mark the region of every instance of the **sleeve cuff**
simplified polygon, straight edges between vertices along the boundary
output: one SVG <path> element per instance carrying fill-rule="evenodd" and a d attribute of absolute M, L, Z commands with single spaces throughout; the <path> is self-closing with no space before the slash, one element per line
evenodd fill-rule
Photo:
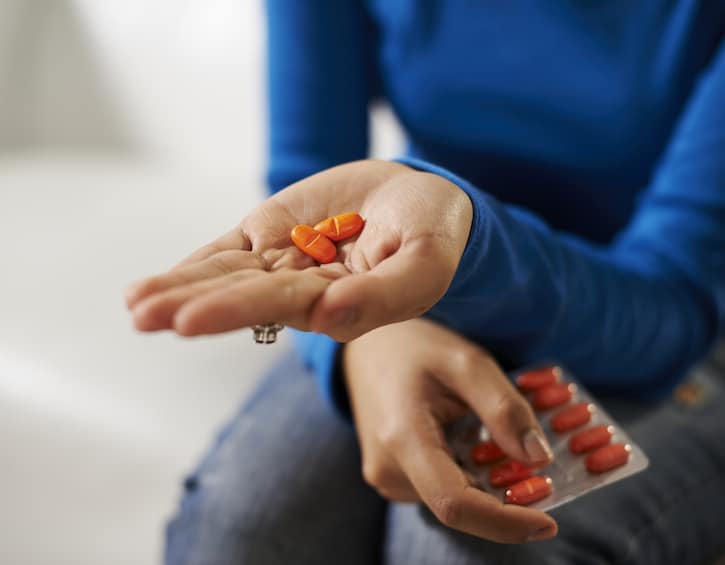
<path fill-rule="evenodd" d="M 344 384 L 340 357 L 342 350 L 342 344 L 325 335 L 293 330 L 293 339 L 306 367 L 313 372 L 323 396 L 328 404 L 339 414 L 346 419 L 351 420 L 351 411 L 346 388 Z"/>
<path fill-rule="evenodd" d="M 476 271 L 477 264 L 485 254 L 488 247 L 488 240 L 489 226 L 487 220 L 489 216 L 487 212 L 489 208 L 486 195 L 470 183 L 448 170 L 423 160 L 410 157 L 403 157 L 392 160 L 420 171 L 437 175 L 456 185 L 467 194 L 472 203 L 473 215 L 468 240 L 452 282 L 445 296 L 455 296 L 466 284 Z"/>

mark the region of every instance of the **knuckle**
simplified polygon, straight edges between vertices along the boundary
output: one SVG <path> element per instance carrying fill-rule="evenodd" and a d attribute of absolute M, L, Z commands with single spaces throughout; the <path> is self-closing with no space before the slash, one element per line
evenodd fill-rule
<path fill-rule="evenodd" d="M 402 499 L 403 497 L 398 493 L 396 489 L 391 486 L 385 485 L 378 485 L 374 487 L 379 496 L 389 501 L 394 502 Z"/>
<path fill-rule="evenodd" d="M 401 447 L 401 442 L 405 436 L 405 431 L 399 422 L 392 422 L 387 425 L 379 427 L 376 432 L 376 439 L 380 446 L 387 452 L 394 453 Z"/>
<path fill-rule="evenodd" d="M 375 488 L 380 481 L 380 472 L 379 467 L 371 462 L 363 462 L 362 471 L 362 475 L 365 482 L 370 486 Z"/>
<path fill-rule="evenodd" d="M 279 293 L 285 302 L 290 303 L 296 303 L 298 299 L 298 288 L 296 282 L 293 278 L 288 278 L 283 281 L 278 290 Z"/>
<path fill-rule="evenodd" d="M 213 242 L 204 246 L 197 251 L 198 254 L 206 257 L 210 257 L 220 253 L 223 251 L 223 248 L 215 242 Z M 201 257 L 202 259 L 205 257 Z"/>
<path fill-rule="evenodd" d="M 513 394 L 503 394 L 496 405 L 496 409 L 495 413 L 497 418 L 509 422 L 518 422 L 525 418 L 527 418 L 529 414 L 527 407 L 522 401 Z"/>
<path fill-rule="evenodd" d="M 386 490 L 388 486 L 390 474 L 388 469 L 380 462 L 375 460 L 370 461 L 364 461 L 362 469 L 363 480 L 370 486 L 381 492 Z"/>
<path fill-rule="evenodd" d="M 481 366 L 482 356 L 480 352 L 475 347 L 469 346 L 456 347 L 451 353 L 451 361 L 457 372 L 468 375 L 479 370 Z"/>
<path fill-rule="evenodd" d="M 217 270 L 222 274 L 229 274 L 237 268 L 236 262 L 234 261 L 236 252 L 222 251 L 210 257 L 210 261 L 216 270 Z"/>
<path fill-rule="evenodd" d="M 138 284 L 135 290 L 136 296 L 144 298 L 156 293 L 164 288 L 162 276 L 158 275 L 146 279 Z"/>
<path fill-rule="evenodd" d="M 249 259 L 252 258 L 257 262 L 256 268 L 260 269 L 264 269 L 265 264 L 263 258 L 258 254 L 252 254 L 239 249 L 227 249 L 219 251 L 212 255 L 209 259 L 213 266 L 223 274 L 228 274 L 238 270 L 249 263 Z M 250 263 L 249 268 L 253 268 Z"/>
<path fill-rule="evenodd" d="M 434 514 L 441 523 L 449 527 L 454 528 L 461 524 L 463 511 L 463 505 L 461 501 L 458 497 L 450 495 L 442 495 L 432 500 L 430 507 Z"/>
<path fill-rule="evenodd" d="M 499 422 L 509 424 L 521 424 L 526 422 L 533 417 L 529 405 L 516 393 L 504 394 L 499 398 L 494 411 L 494 416 Z"/>
<path fill-rule="evenodd" d="M 384 488 L 377 488 L 376 491 L 380 497 L 384 499 L 392 502 L 396 501 L 397 497 L 396 497 L 394 492 Z"/>

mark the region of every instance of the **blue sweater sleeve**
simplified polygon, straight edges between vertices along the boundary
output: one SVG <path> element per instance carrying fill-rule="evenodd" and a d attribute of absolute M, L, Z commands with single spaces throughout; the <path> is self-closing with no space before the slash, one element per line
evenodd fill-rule
<path fill-rule="evenodd" d="M 365 158 L 368 151 L 368 104 L 373 92 L 373 66 L 370 54 L 370 31 L 362 0 L 266 0 L 267 9 L 269 158 L 267 179 L 270 190 L 275 192 L 303 178 L 338 164 Z M 295 342 L 307 366 L 314 370 L 323 391 L 330 400 L 341 392 L 336 387 L 340 380 L 333 379 L 339 344 L 325 336 L 295 332 Z"/>
<path fill-rule="evenodd" d="M 474 204 L 474 220 L 467 248 L 449 291 L 430 313 L 450 326 L 483 343 L 518 364 L 545 358 L 559 358 L 591 386 L 650 394 L 667 391 L 708 348 L 725 326 L 725 43 L 708 70 L 703 74 L 671 141 L 629 225 L 609 247 L 599 247 L 570 236 L 555 233 L 526 210 L 503 205 L 457 176 L 428 163 L 402 158 L 403 163 L 444 176 L 466 191 Z"/>

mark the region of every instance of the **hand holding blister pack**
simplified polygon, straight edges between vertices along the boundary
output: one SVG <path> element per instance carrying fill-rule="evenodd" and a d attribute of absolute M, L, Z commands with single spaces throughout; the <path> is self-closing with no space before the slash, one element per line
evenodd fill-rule
<path fill-rule="evenodd" d="M 558 366 L 548 366 L 521 371 L 514 375 L 514 380 L 520 391 L 529 400 L 554 452 L 554 461 L 545 467 L 534 468 L 508 458 L 493 440 L 484 425 L 472 414 L 454 423 L 448 430 L 448 439 L 456 459 L 471 476 L 477 486 L 507 503 L 525 505 L 544 511 L 548 511 L 594 490 L 621 480 L 645 469 L 648 465 L 648 458 L 626 433 L 570 374 Z"/>

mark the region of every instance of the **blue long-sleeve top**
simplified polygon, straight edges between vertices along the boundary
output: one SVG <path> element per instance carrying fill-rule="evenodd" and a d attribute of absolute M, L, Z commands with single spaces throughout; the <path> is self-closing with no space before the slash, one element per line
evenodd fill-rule
<path fill-rule="evenodd" d="M 452 285 L 430 315 L 516 364 L 547 358 L 560 359 L 592 387 L 648 394 L 669 389 L 725 329 L 725 1 L 661 0 L 591 2 L 515 0 L 494 3 L 448 0 L 267 0 L 270 140 L 269 184 L 272 192 L 327 167 L 368 155 L 368 108 L 379 97 L 389 102 L 408 136 L 408 151 L 400 161 L 451 180 L 468 194 L 474 206 L 473 229 Z M 331 401 L 342 399 L 342 387 L 334 364 L 340 346 L 324 335 L 300 334 L 297 342 Z"/>

